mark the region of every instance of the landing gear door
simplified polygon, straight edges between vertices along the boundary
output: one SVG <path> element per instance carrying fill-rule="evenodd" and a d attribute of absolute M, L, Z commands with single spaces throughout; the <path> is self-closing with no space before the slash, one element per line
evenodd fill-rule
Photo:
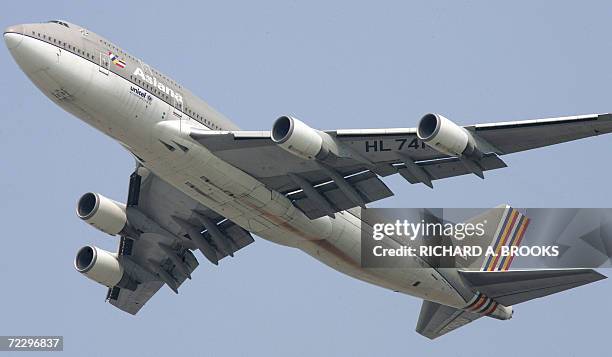
<path fill-rule="evenodd" d="M 110 59 L 109 57 L 106 53 L 100 52 L 99 53 L 99 70 L 102 74 L 107 75 L 109 74 Z"/>

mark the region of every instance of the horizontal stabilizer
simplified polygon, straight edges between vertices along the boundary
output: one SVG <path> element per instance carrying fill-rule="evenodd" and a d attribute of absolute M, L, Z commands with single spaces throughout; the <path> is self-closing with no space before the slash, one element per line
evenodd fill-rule
<path fill-rule="evenodd" d="M 605 279 L 605 276 L 591 269 L 552 269 L 548 270 L 524 270 L 502 271 L 459 271 L 461 277 L 475 290 L 493 299 L 502 305 L 509 306 L 556 293 L 600 280 Z"/>
<path fill-rule="evenodd" d="M 418 322 L 415 330 L 420 334 L 430 339 L 434 339 L 465 325 L 483 316 L 481 315 L 432 302 L 424 300 L 421 309 Z"/>
<path fill-rule="evenodd" d="M 556 293 L 607 278 L 601 274 L 591 269 L 553 269 L 549 270 L 524 270 L 502 271 L 459 271 L 462 278 L 476 291 L 502 305 L 509 306 Z M 483 316 L 466 310 L 458 309 L 428 301 L 424 301 L 421 310 L 416 330 L 420 334 L 431 339 L 434 339 L 465 325 Z"/>

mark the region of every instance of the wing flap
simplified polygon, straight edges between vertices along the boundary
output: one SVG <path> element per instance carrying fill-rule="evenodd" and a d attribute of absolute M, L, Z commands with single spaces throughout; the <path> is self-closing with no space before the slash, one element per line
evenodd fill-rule
<path fill-rule="evenodd" d="M 233 247 L 232 253 L 237 251 L 241 249 L 254 242 L 252 235 L 241 227 L 235 224 L 229 220 L 226 220 L 218 224 L 219 229 L 225 236 L 229 240 L 229 244 Z M 217 250 L 218 258 L 220 260 L 228 255 Z M 203 233 L 206 238 L 210 237 L 210 232 L 206 231 Z"/>
<path fill-rule="evenodd" d="M 426 174 L 430 180 L 437 180 L 457 176 L 469 174 L 473 174 L 473 171 L 458 158 L 451 157 L 445 158 L 419 161 L 415 162 Z M 485 156 L 476 163 L 483 171 L 487 171 L 506 167 L 507 166 L 502 159 L 494 153 L 484 154 Z M 399 164 L 395 166 L 406 180 L 413 184 L 422 183 L 422 179 L 410 171 L 405 164 Z"/>
<path fill-rule="evenodd" d="M 369 171 L 365 171 L 351 176 L 346 179 L 351 186 L 355 188 L 365 203 L 376 201 L 393 195 L 392 191 L 373 173 Z M 356 205 L 338 186 L 335 182 L 330 181 L 315 187 L 318 191 L 333 207 L 336 212 L 355 207 Z M 311 219 L 315 219 L 329 214 L 319 203 L 318 201 L 308 196 L 302 190 L 286 195 L 289 199 L 293 200 L 295 205 L 299 208 Z"/>

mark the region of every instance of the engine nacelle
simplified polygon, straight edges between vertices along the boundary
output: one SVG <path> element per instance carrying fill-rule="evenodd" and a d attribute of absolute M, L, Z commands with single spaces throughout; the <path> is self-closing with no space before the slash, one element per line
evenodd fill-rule
<path fill-rule="evenodd" d="M 477 148 L 475 142 L 471 134 L 465 129 L 439 114 L 434 114 L 430 113 L 422 117 L 417 128 L 417 137 L 435 150 L 452 156 L 463 157 L 473 157 L 482 156 L 481 152 Z"/>
<path fill-rule="evenodd" d="M 110 287 L 118 285 L 127 285 L 123 283 L 132 280 L 124 276 L 124 270 L 117 258 L 115 254 L 93 246 L 85 246 L 78 251 L 74 262 L 75 269 L 87 277 L 103 285 Z"/>
<path fill-rule="evenodd" d="M 127 224 L 126 207 L 122 204 L 96 193 L 89 192 L 83 195 L 78 202 L 76 212 L 78 217 L 100 230 L 111 235 L 117 235 L 125 229 Z"/>
<path fill-rule="evenodd" d="M 311 160 L 317 158 L 324 158 L 329 152 L 329 145 L 327 145 L 322 135 L 325 135 L 307 125 L 299 120 L 289 116 L 282 116 L 276 120 L 272 128 L 271 137 L 272 141 L 279 145 L 280 147 L 289 152 L 300 157 Z"/>

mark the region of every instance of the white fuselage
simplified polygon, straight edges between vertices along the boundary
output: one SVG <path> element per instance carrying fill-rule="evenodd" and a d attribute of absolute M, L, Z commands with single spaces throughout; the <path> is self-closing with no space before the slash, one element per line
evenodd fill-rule
<path fill-rule="evenodd" d="M 311 221 L 283 195 L 270 189 L 253 177 L 221 160 L 189 136 L 190 129 L 211 130 L 207 126 L 159 98 L 153 93 L 110 71 L 106 71 L 96 63 L 52 44 L 24 34 L 5 33 L 5 40 L 13 56 L 22 69 L 43 93 L 59 106 L 116 140 L 136 156 L 147 169 L 176 188 L 252 233 L 275 243 L 298 248 L 327 265 L 350 276 L 390 289 L 462 309 L 467 303 L 438 272 L 417 259 L 407 258 L 406 269 L 366 269 L 361 266 L 361 221 L 358 210 L 340 212 L 333 218 L 326 216 Z M 179 144 L 189 150 L 167 150 L 160 141 Z M 150 100 L 143 99 L 133 87 L 151 94 Z"/>

